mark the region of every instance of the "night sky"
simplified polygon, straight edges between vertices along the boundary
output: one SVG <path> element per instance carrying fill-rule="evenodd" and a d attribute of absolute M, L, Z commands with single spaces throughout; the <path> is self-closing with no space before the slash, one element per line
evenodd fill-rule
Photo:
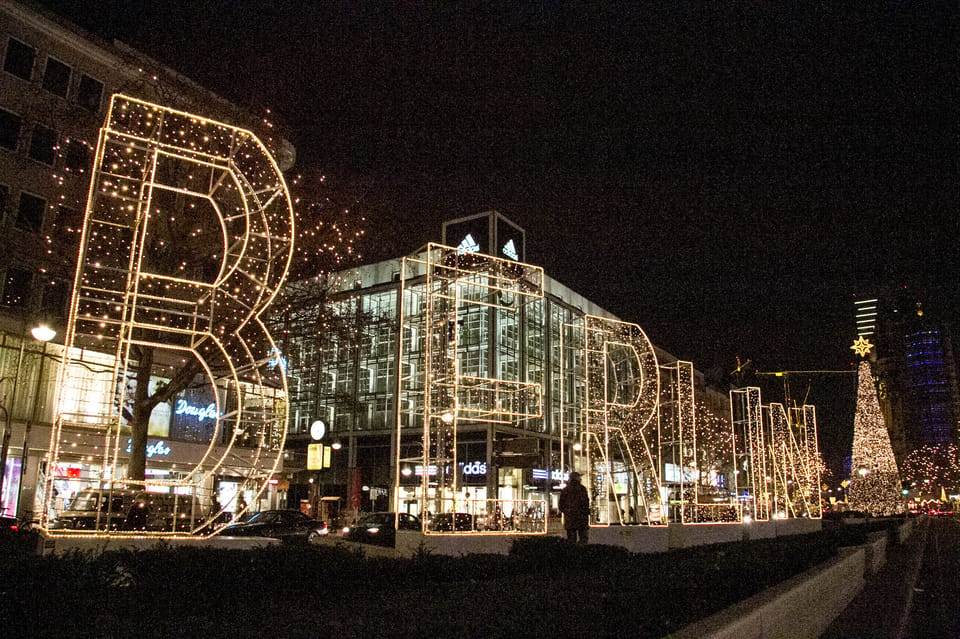
<path fill-rule="evenodd" d="M 440 239 L 440 221 L 493 208 L 527 229 L 527 260 L 617 315 L 642 326 L 653 342 L 724 382 L 740 357 L 761 371 L 853 369 L 853 294 L 869 294 L 881 285 L 906 285 L 923 297 L 929 312 L 952 320 L 960 313 L 957 136 L 957 2 L 752 3 L 529 3 L 316 2 L 49 0 L 43 3 L 93 32 L 122 40 L 258 114 L 269 107 L 298 149 L 298 171 L 321 168 L 332 175 L 363 176 L 383 204 L 369 213 L 370 259 L 387 258 Z M 856 375 L 812 375 L 791 378 L 792 399 L 818 404 L 824 447 L 850 446 Z M 377 254 L 378 229 L 384 237 L 384 254 Z"/>

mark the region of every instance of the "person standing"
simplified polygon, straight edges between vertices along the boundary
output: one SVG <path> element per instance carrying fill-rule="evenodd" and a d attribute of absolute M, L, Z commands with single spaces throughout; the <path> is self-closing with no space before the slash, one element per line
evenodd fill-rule
<path fill-rule="evenodd" d="M 590 505 L 587 490 L 582 484 L 580 474 L 576 472 L 571 472 L 567 484 L 561 492 L 558 505 L 563 517 L 568 540 L 583 544 L 588 543 Z"/>

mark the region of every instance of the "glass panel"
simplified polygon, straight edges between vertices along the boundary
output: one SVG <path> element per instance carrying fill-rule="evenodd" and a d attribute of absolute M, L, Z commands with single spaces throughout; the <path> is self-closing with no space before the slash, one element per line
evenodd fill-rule
<path fill-rule="evenodd" d="M 57 134 L 55 130 L 46 127 L 39 124 L 35 124 L 33 130 L 28 155 L 33 159 L 48 165 L 53 165 L 56 154 L 55 148 L 57 145 Z"/>
<path fill-rule="evenodd" d="M 29 46 L 12 38 L 8 39 L 6 54 L 4 61 L 4 70 L 11 74 L 26 80 L 31 80 L 32 72 L 35 56 L 35 50 Z"/>
<path fill-rule="evenodd" d="M 27 193 L 21 193 L 20 198 L 16 223 L 17 228 L 31 232 L 37 232 L 41 229 L 45 205 L 45 200 L 39 197 L 31 195 Z"/>
<path fill-rule="evenodd" d="M 19 116 L 7 111 L 0 109 L 0 147 L 6 148 L 12 150 L 16 150 L 21 132 L 22 120 Z"/>
<path fill-rule="evenodd" d="M 3 288 L 2 303 L 8 306 L 23 306 L 29 301 L 32 278 L 32 273 L 26 270 L 13 268 L 7 270 Z"/>
<path fill-rule="evenodd" d="M 47 58 L 42 85 L 45 90 L 62 97 L 66 97 L 68 92 L 71 74 L 71 67 L 59 61 L 52 58 Z"/>
<path fill-rule="evenodd" d="M 78 88 L 77 99 L 77 103 L 81 106 L 91 111 L 95 112 L 99 110 L 101 102 L 103 90 L 103 83 L 91 77 L 83 74 Z"/>

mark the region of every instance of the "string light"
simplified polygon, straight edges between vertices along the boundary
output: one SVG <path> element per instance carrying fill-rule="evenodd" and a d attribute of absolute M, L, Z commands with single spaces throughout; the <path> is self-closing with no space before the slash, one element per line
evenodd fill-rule
<path fill-rule="evenodd" d="M 820 493 L 819 451 L 817 444 L 815 407 L 806 405 L 799 409 L 791 409 L 790 416 L 781 403 L 771 403 L 768 408 L 771 435 L 769 460 L 772 482 L 773 510 L 792 516 L 818 519 L 822 517 Z"/>
<path fill-rule="evenodd" d="M 901 495 L 901 482 L 889 435 L 881 411 L 869 362 L 864 360 L 859 363 L 858 376 L 858 391 L 855 417 L 852 456 L 852 472 L 848 494 L 848 501 L 852 510 L 879 515 L 890 515 L 904 512 L 904 505 Z"/>
<path fill-rule="evenodd" d="M 402 259 L 400 278 L 399 326 L 402 335 L 423 334 L 423 344 L 401 344 L 398 356 L 400 368 L 414 373 L 401 381 L 401 400 L 397 410 L 397 442 L 398 460 L 394 489 L 398 500 L 401 490 L 401 468 L 408 464 L 435 471 L 421 473 L 420 497 L 422 513 L 430 512 L 433 517 L 450 515 L 452 526 L 439 528 L 425 521 L 425 534 L 504 534 L 504 526 L 492 525 L 482 531 L 475 523 L 493 518 L 519 518 L 523 512 L 528 524 L 521 529 L 511 528 L 509 533 L 546 533 L 545 503 L 541 500 L 458 500 L 457 434 L 459 422 L 492 422 L 520 426 L 519 421 L 542 416 L 542 380 L 521 380 L 504 369 L 498 377 L 464 373 L 461 369 L 464 337 L 460 325 L 471 311 L 491 309 L 498 313 L 502 327 L 520 320 L 523 307 L 531 308 L 544 297 L 543 272 L 540 268 L 508 260 L 463 251 L 431 243 L 422 254 Z M 406 455 L 400 454 L 403 425 L 422 418 L 422 436 Z M 470 510 L 470 525 L 456 526 L 458 503 Z M 528 512 L 540 515 L 527 517 Z"/>
<path fill-rule="evenodd" d="M 584 315 L 581 324 L 570 325 L 580 336 L 572 371 L 565 371 L 566 357 L 561 360 L 561 378 L 571 373 L 583 379 L 583 398 L 573 403 L 574 414 L 580 418 L 570 426 L 578 433 L 587 453 L 589 481 L 587 485 L 595 511 L 599 502 L 606 509 L 605 523 L 609 524 L 615 515 L 622 521 L 624 516 L 618 501 L 610 504 L 616 466 L 622 464 L 637 481 L 637 495 L 644 512 L 643 518 L 651 525 L 665 525 L 666 509 L 662 495 L 657 421 L 660 384 L 660 371 L 652 344 L 638 325 L 593 315 Z M 568 398 L 561 396 L 561 414 L 566 421 Z M 615 513 L 608 512 L 610 508 L 617 508 Z"/>
<path fill-rule="evenodd" d="M 734 433 L 730 420 L 714 414 L 703 402 L 697 400 L 694 422 L 695 431 L 689 455 L 693 458 L 694 480 L 690 490 L 685 491 L 682 521 L 686 524 L 739 523 L 743 520 L 742 506 L 735 499 L 731 502 L 729 488 L 726 484 L 726 474 L 735 470 L 736 462 L 734 454 Z"/>
<path fill-rule="evenodd" d="M 907 455 L 903 470 L 904 480 L 924 492 L 930 492 L 931 487 L 944 487 L 947 491 L 956 492 L 960 485 L 960 447 L 954 443 L 947 444 L 928 444 L 912 451 Z"/>
<path fill-rule="evenodd" d="M 126 411 L 137 411 L 136 359 L 156 350 L 181 363 L 158 360 L 153 373 L 168 383 L 181 372 L 193 377 L 189 362 L 198 362 L 196 371 L 206 377 L 215 398 L 215 422 L 206 452 L 198 464 L 173 480 L 151 480 L 150 484 L 173 493 L 198 495 L 225 465 L 244 469 L 239 491 L 251 490 L 259 496 L 280 462 L 287 424 L 286 381 L 282 368 L 266 366 L 278 348 L 260 318 L 283 284 L 293 252 L 294 221 L 289 194 L 274 157 L 252 132 L 120 94 L 112 98 L 96 152 L 65 341 L 65 356 L 58 383 L 58 413 L 51 437 L 50 463 L 59 464 L 63 431 L 79 428 L 101 440 L 99 489 L 144 486 L 144 477 L 120 477 L 120 453 L 128 439 Z M 121 380 L 112 400 L 87 408 L 88 414 L 64 413 L 62 400 L 83 395 L 82 376 L 70 374 L 86 349 L 112 357 L 111 380 Z M 214 531 L 213 522 L 223 511 L 210 513 L 187 531 L 163 531 L 160 536 Z M 52 530 L 52 534 L 123 535 L 97 529 L 89 531 Z M 185 233 L 163 232 L 170 224 L 193 230 Z M 48 476 L 45 495 L 53 496 L 54 473 Z M 224 446 L 217 446 L 222 431 L 229 433 Z M 40 525 L 48 529 L 47 508 Z"/>

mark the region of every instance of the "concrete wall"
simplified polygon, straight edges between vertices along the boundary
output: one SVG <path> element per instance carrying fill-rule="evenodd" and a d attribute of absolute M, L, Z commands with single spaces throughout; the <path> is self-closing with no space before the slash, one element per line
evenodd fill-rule
<path fill-rule="evenodd" d="M 590 533 L 590 544 L 614 545 L 622 547 L 631 552 L 640 553 L 654 553 L 665 552 L 670 549 L 669 539 L 671 526 L 612 526 L 603 528 L 591 528 Z"/>
<path fill-rule="evenodd" d="M 670 550 L 719 543 L 733 542 L 815 532 L 821 529 L 820 520 L 786 520 L 782 521 L 745 524 L 685 525 L 673 524 L 669 526 L 615 526 L 590 528 L 590 544 L 620 546 L 633 553 L 658 553 Z M 508 554 L 516 535 L 425 535 L 412 531 L 400 531 L 397 536 L 397 547 L 393 549 L 363 545 L 364 552 L 369 555 L 408 557 L 422 549 L 431 553 L 454 555 L 481 553 Z M 321 542 L 327 544 L 341 544 L 348 547 L 362 547 L 342 540 L 339 536 L 332 535 Z M 563 530 L 551 530 L 551 536 L 564 536 Z"/>
<path fill-rule="evenodd" d="M 671 635 L 671 639 L 701 639 L 707 637 L 714 639 L 814 639 L 820 636 L 839 614 L 863 588 L 866 552 L 863 548 L 841 549 L 839 556 L 785 582 L 760 593 L 699 622 L 690 625 Z"/>
<path fill-rule="evenodd" d="M 739 524 L 704 524 L 702 525 L 672 525 L 668 526 L 669 534 L 669 549 L 677 549 L 710 544 L 740 541 L 744 539 L 746 525 Z"/>
<path fill-rule="evenodd" d="M 911 536 L 915 528 L 917 519 L 909 518 L 904 521 L 897 529 L 897 543 L 902 544 Z"/>
<path fill-rule="evenodd" d="M 867 542 L 863 547 L 865 551 L 865 565 L 866 575 L 875 575 L 885 565 L 887 557 L 886 552 L 889 535 L 886 531 L 878 531 L 867 535 Z"/>

